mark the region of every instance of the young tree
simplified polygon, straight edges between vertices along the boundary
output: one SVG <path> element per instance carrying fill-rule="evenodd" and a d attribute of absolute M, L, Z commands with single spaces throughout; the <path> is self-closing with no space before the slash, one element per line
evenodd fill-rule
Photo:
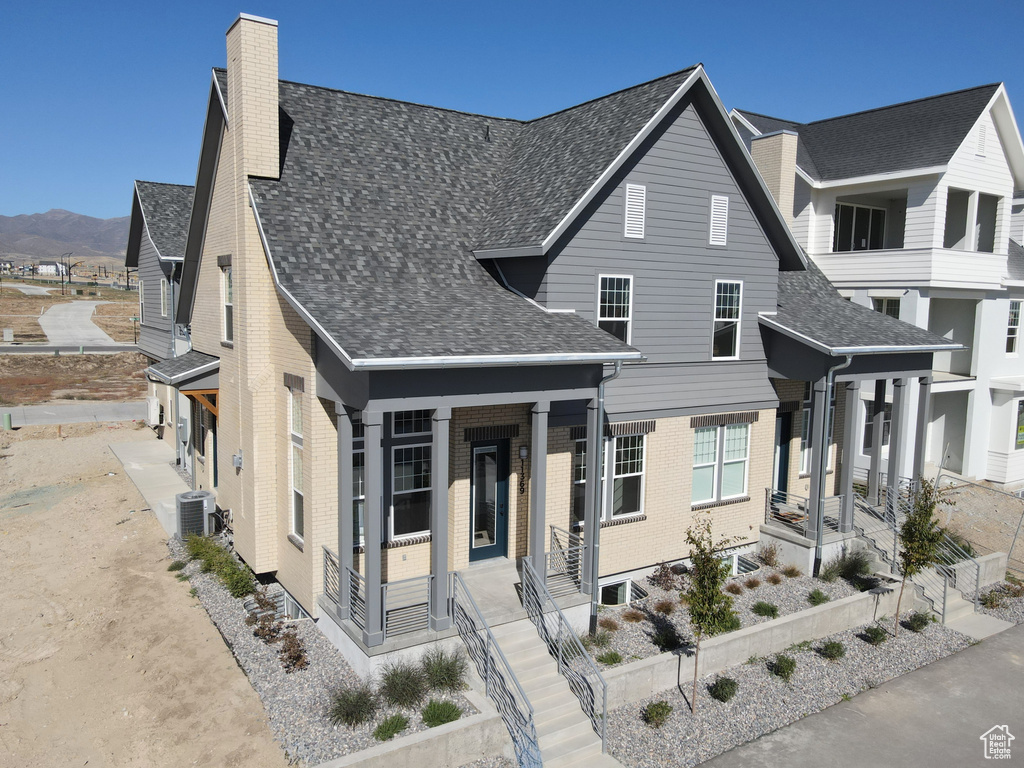
<path fill-rule="evenodd" d="M 943 532 L 934 516 L 935 510 L 942 498 L 941 490 L 933 483 L 922 478 L 911 509 L 900 529 L 899 538 L 901 549 L 898 555 L 903 576 L 897 604 L 894 631 L 894 636 L 898 634 L 900 607 L 907 579 L 916 575 L 935 563 L 943 536 Z"/>
<path fill-rule="evenodd" d="M 733 539 L 725 538 L 715 541 L 712 532 L 711 511 L 697 512 L 693 523 L 687 531 L 686 540 L 690 548 L 691 567 L 689 573 L 689 586 L 684 595 L 687 601 L 691 627 L 695 636 L 693 695 L 691 701 L 691 713 L 695 713 L 696 707 L 700 648 L 703 637 L 716 634 L 727 628 L 735 622 L 735 614 L 732 609 L 732 597 L 723 592 L 722 587 L 731 572 L 729 565 L 721 559 L 720 552 L 732 543 Z"/>

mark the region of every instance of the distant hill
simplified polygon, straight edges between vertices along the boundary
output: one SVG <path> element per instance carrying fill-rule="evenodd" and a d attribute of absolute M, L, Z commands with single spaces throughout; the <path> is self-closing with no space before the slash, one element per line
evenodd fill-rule
<path fill-rule="evenodd" d="M 106 264 L 109 268 L 119 264 L 123 266 L 125 250 L 127 245 L 130 216 L 102 219 L 83 215 L 60 209 L 51 209 L 45 213 L 11 216 L 0 216 L 0 256 L 18 261 L 55 259 L 65 253 L 73 252 L 73 260 Z"/>

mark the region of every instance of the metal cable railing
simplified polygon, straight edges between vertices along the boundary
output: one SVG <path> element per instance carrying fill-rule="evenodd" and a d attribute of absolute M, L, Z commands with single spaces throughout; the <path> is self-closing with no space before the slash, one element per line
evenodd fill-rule
<path fill-rule="evenodd" d="M 394 582 L 389 582 L 382 585 L 382 600 L 384 612 L 384 639 L 393 636 L 428 629 L 430 624 L 432 574 Z"/>
<path fill-rule="evenodd" d="M 607 700 L 607 684 L 589 653 L 584 647 L 575 631 L 528 560 L 524 558 L 522 565 L 523 604 L 552 656 L 557 660 L 559 674 L 565 677 L 571 690 L 579 700 L 583 710 L 591 720 L 594 729 L 601 739 L 603 752 L 606 746 Z"/>
<path fill-rule="evenodd" d="M 511 736 L 519 765 L 528 768 L 541 767 L 542 761 L 535 724 L 533 708 L 493 635 L 490 628 L 460 574 L 451 571 L 449 592 L 452 618 L 485 686 L 485 693 L 493 701 Z"/>
<path fill-rule="evenodd" d="M 350 607 L 350 617 L 360 630 L 366 630 L 366 590 L 365 579 L 357 572 L 346 566 L 345 570 L 346 580 L 346 587 L 349 591 Z"/>
<path fill-rule="evenodd" d="M 337 554 L 327 547 L 323 545 L 323 574 L 324 592 L 326 596 L 336 604 L 340 602 L 339 577 L 339 560 Z"/>

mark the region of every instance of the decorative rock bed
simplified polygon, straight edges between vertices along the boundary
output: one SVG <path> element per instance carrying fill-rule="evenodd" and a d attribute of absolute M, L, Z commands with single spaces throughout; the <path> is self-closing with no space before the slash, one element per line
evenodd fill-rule
<path fill-rule="evenodd" d="M 1016 624 L 1024 624 L 1024 596 L 1015 596 L 1020 586 L 1006 581 L 1002 581 L 984 588 L 980 592 L 979 597 L 983 599 L 990 593 L 997 595 L 998 607 L 986 608 L 982 602 L 979 608 L 982 613 Z"/>
<path fill-rule="evenodd" d="M 187 576 L 197 596 L 264 704 L 274 735 L 291 761 L 314 765 L 381 744 L 372 735 L 375 728 L 388 715 L 400 713 L 409 718 L 409 726 L 400 736 L 427 730 L 418 710 L 383 706 L 370 722 L 352 728 L 332 725 L 327 715 L 332 693 L 342 686 L 359 682 L 359 678 L 336 649 L 309 619 L 291 623 L 305 647 L 309 667 L 290 673 L 285 672 L 278 655 L 278 644 L 269 645 L 253 635 L 253 629 L 244 622 L 247 615 L 241 599 L 233 598 L 215 576 L 201 572 L 199 562 L 192 561 L 181 572 Z M 463 695 L 447 693 L 436 697 L 453 700 L 462 710 L 464 717 L 478 712 Z M 167 543 L 173 559 L 187 559 L 182 543 L 172 539 Z"/>
<path fill-rule="evenodd" d="M 652 766 L 695 766 L 727 750 L 821 710 L 845 698 L 970 646 L 970 639 L 935 622 L 918 634 L 901 627 L 899 636 L 874 647 L 859 637 L 862 628 L 841 632 L 817 642 L 795 646 L 788 651 L 798 664 L 789 683 L 770 673 L 766 659 L 759 659 L 700 680 L 696 716 L 689 713 L 691 687 L 684 685 L 685 695 L 675 687 L 642 701 L 621 707 L 609 713 L 608 738 L 610 753 L 626 766 L 641 768 Z M 640 719 L 646 704 L 665 700 L 674 708 L 665 725 L 656 730 Z M 738 682 L 738 693 L 725 704 L 711 698 L 707 688 L 718 676 L 728 676 Z M 843 642 L 847 655 L 838 661 L 828 661 L 817 652 L 827 639 Z M 882 625 L 891 630 L 891 618 Z"/>

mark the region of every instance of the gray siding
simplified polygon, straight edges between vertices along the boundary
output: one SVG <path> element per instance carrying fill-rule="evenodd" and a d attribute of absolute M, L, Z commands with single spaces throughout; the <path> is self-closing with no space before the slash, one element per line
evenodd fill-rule
<path fill-rule="evenodd" d="M 758 323 L 758 312 L 776 310 L 778 260 L 718 150 L 692 105 L 688 105 L 620 182 L 549 265 L 540 291 L 551 309 L 574 309 L 588 320 L 595 321 L 599 273 L 633 275 L 633 313 L 632 344 L 647 355 L 649 364 L 630 367 L 608 387 L 609 411 L 616 414 L 707 412 L 770 406 L 776 401 L 769 379 Z M 711 361 L 715 279 L 743 280 L 740 361 Z M 625 183 L 646 185 L 646 230 L 644 240 L 629 240 L 622 235 Z M 728 246 L 708 246 L 710 196 L 714 194 L 729 196 Z"/>
<path fill-rule="evenodd" d="M 161 360 L 172 357 L 172 324 L 173 306 L 168 306 L 166 317 L 161 315 L 161 277 L 170 281 L 172 264 L 160 261 L 147 232 L 144 231 L 140 242 L 138 276 L 143 282 L 145 309 L 145 322 L 140 325 L 139 340 L 139 347 L 148 356 Z"/>

